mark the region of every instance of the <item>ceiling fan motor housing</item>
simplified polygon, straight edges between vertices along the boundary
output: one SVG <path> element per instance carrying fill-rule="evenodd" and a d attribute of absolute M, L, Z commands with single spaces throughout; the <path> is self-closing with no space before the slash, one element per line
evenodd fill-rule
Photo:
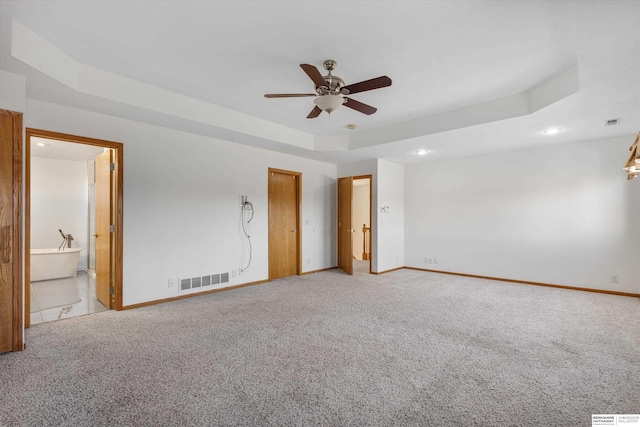
<path fill-rule="evenodd" d="M 316 90 L 319 95 L 323 95 L 327 93 L 341 93 L 341 89 L 345 84 L 343 79 L 330 73 L 329 74 L 323 77 L 323 78 L 327 84 L 326 89 L 322 87 L 317 87 Z"/>
<path fill-rule="evenodd" d="M 332 70 L 334 70 L 338 63 L 334 60 L 325 60 L 323 63 L 324 68 L 328 70 L 328 74 L 322 78 L 326 81 L 326 89 L 322 87 L 316 87 L 316 92 L 320 95 L 324 95 L 328 93 L 333 94 L 337 93 L 341 93 L 346 95 L 349 92 L 344 93 L 340 90 L 345 86 L 344 80 L 337 76 L 331 74 Z"/>

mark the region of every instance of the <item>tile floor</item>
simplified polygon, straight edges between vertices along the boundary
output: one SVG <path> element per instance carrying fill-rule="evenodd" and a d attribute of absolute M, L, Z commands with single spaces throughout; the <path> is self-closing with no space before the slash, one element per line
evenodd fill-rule
<path fill-rule="evenodd" d="M 31 283 L 31 325 L 100 312 L 109 310 L 95 298 L 95 279 L 90 275 L 84 272 L 79 272 L 76 277 L 34 282 Z"/>

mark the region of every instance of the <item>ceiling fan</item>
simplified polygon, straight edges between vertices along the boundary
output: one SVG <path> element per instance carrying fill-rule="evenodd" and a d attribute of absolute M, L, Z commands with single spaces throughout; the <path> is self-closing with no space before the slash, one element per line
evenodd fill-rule
<path fill-rule="evenodd" d="M 345 86 L 343 79 L 332 74 L 332 72 L 338 64 L 333 60 L 327 60 L 322 64 L 328 72 L 327 76 L 322 76 L 318 69 L 314 66 L 309 64 L 300 64 L 300 66 L 315 84 L 315 93 L 293 94 L 265 94 L 265 98 L 316 97 L 314 101 L 316 105 L 307 117 L 309 119 L 318 117 L 323 110 L 330 114 L 342 105 L 368 115 L 374 114 L 378 109 L 345 96 L 347 95 L 387 87 L 392 84 L 392 80 L 388 76 L 383 76 Z"/>

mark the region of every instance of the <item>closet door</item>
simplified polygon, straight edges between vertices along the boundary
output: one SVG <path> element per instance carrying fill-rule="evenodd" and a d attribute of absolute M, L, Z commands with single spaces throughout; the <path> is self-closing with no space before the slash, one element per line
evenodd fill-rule
<path fill-rule="evenodd" d="M 301 239 L 299 230 L 300 216 L 301 173 L 280 170 L 269 168 L 268 190 L 269 208 L 268 214 L 269 218 L 269 279 L 275 279 L 300 274 L 300 253 Z"/>
<path fill-rule="evenodd" d="M 22 128 L 22 114 L 0 109 L 0 353 L 12 351 L 21 351 L 23 347 L 22 269 Z"/>

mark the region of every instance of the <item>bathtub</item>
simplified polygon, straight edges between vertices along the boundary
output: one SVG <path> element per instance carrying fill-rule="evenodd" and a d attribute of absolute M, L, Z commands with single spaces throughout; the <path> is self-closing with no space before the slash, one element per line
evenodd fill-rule
<path fill-rule="evenodd" d="M 52 249 L 32 249 L 30 252 L 30 280 L 31 282 L 76 276 L 80 256 L 81 248 L 65 248 L 64 250 Z"/>

